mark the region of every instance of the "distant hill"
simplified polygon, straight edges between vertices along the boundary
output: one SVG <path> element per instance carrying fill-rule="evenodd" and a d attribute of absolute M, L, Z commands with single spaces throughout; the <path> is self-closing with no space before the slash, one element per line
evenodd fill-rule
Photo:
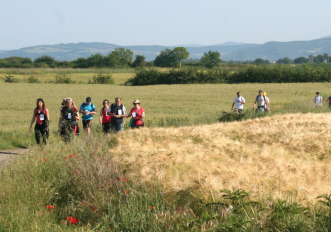
<path fill-rule="evenodd" d="M 331 35 L 325 38 L 315 40 L 307 41 L 277 42 L 268 42 L 264 44 L 249 44 L 230 42 L 208 46 L 200 46 L 192 44 L 187 46 L 181 45 L 187 48 L 190 54 L 190 58 L 195 58 L 200 59 L 206 51 L 217 51 L 220 53 L 223 60 L 253 60 L 260 58 L 271 60 L 276 60 L 280 58 L 288 57 L 292 59 L 302 56 L 307 57 L 310 55 L 314 55 L 326 53 L 331 54 Z M 34 59 L 43 55 L 49 55 L 60 61 L 66 60 L 71 61 L 81 57 L 87 57 L 98 52 L 103 55 L 107 55 L 116 48 L 123 47 L 132 50 L 135 55 L 144 55 L 147 61 L 154 60 L 157 55 L 163 50 L 167 48 L 173 49 L 176 46 L 161 46 L 157 45 L 133 46 L 122 46 L 114 44 L 97 42 L 93 43 L 75 43 L 51 45 L 46 45 L 27 47 L 16 50 L 0 51 L 0 58 L 10 57 L 12 56 L 27 57 Z"/>
<path fill-rule="evenodd" d="M 173 49 L 175 46 L 161 46 L 157 45 L 135 46 L 122 46 L 113 44 L 94 42 L 96 43 L 72 43 L 66 44 L 48 45 L 44 45 L 28 47 L 19 49 L 18 50 L 0 51 L 0 58 L 11 57 L 11 56 L 28 57 L 34 59 L 43 55 L 48 55 L 53 57 L 57 60 L 61 61 L 65 60 L 69 61 L 74 60 L 81 57 L 87 57 L 93 54 L 98 53 L 103 55 L 107 55 L 116 48 L 121 47 L 129 49 L 133 51 L 134 55 L 144 55 L 147 61 L 154 60 L 157 55 L 163 50 L 167 48 Z M 240 49 L 252 47 L 258 44 L 244 44 L 242 45 L 223 46 L 218 45 L 198 47 L 186 47 L 190 53 L 190 58 L 201 58 L 205 52 L 211 50 L 220 52 L 222 56 L 233 52 Z"/>
<path fill-rule="evenodd" d="M 264 44 L 248 48 L 244 48 L 233 52 L 234 53 L 224 55 L 222 58 L 226 60 L 254 60 L 257 58 L 261 58 L 271 60 L 276 60 L 280 58 L 288 57 L 292 59 L 302 56 L 307 57 L 310 55 L 314 55 L 326 53 L 331 54 L 331 38 L 325 38 L 321 39 L 307 41 L 303 41 L 281 42 L 268 42 Z"/>

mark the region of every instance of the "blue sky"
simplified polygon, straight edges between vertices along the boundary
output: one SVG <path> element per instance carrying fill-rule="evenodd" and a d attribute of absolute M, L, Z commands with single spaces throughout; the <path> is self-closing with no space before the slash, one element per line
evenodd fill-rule
<path fill-rule="evenodd" d="M 212 45 L 230 41 L 250 43 L 264 43 L 270 41 L 310 40 L 320 38 L 331 34 L 330 18 L 331 0 L 325 0 L 286 0 L 226 0 L 169 0 L 165 1 L 157 0 L 42 0 L 1 0 L 0 9 L 0 50 L 17 49 L 28 46 L 64 43 L 93 42 L 104 42 L 122 45 L 166 45 L 193 44 Z"/>

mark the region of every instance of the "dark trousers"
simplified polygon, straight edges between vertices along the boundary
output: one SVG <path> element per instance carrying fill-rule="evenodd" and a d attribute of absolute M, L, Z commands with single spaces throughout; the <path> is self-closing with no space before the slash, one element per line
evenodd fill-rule
<path fill-rule="evenodd" d="M 75 133 L 76 132 L 77 134 L 77 124 L 75 125 L 74 123 L 74 125 L 63 122 L 61 125 L 61 129 L 60 132 L 62 139 L 66 142 L 70 142 L 70 141 Z"/>
<path fill-rule="evenodd" d="M 49 130 L 47 126 L 45 125 L 38 125 L 36 124 L 34 129 L 35 131 L 35 137 L 37 144 L 41 144 L 41 140 L 44 142 L 42 143 L 46 145 L 48 137 L 49 137 Z"/>

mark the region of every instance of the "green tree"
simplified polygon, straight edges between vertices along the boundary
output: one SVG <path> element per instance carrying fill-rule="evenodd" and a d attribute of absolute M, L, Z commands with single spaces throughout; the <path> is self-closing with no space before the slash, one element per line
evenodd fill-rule
<path fill-rule="evenodd" d="M 299 57 L 295 59 L 294 62 L 295 63 L 308 63 L 308 59 L 304 57 Z"/>
<path fill-rule="evenodd" d="M 133 63 L 132 62 L 132 67 L 135 67 L 133 68 L 138 67 L 145 66 L 146 64 L 145 60 L 145 56 L 141 55 L 136 55 L 136 57 Z"/>
<path fill-rule="evenodd" d="M 279 58 L 276 62 L 278 64 L 284 64 L 284 63 L 283 59 Z"/>
<path fill-rule="evenodd" d="M 189 53 L 186 48 L 182 47 L 175 47 L 173 50 L 169 49 L 168 48 L 160 52 L 160 54 L 155 58 L 154 63 L 155 66 L 164 67 L 177 67 L 181 65 L 181 61 L 184 59 L 186 59 L 189 57 Z"/>
<path fill-rule="evenodd" d="M 92 55 L 87 58 L 87 63 L 88 67 L 102 67 L 103 65 L 103 56 L 99 53 L 95 53 L 97 54 Z"/>
<path fill-rule="evenodd" d="M 255 59 L 254 63 L 257 64 L 265 64 L 265 62 L 262 58 L 258 58 L 256 59 Z"/>
<path fill-rule="evenodd" d="M 291 62 L 290 58 L 286 57 L 284 58 L 283 59 L 283 63 L 286 64 L 291 64 Z"/>
<path fill-rule="evenodd" d="M 161 51 L 159 55 L 156 57 L 154 61 L 154 65 L 160 67 L 173 67 L 174 64 L 173 59 L 173 54 L 171 49 L 166 48 L 165 50 Z"/>
<path fill-rule="evenodd" d="M 176 47 L 172 50 L 173 56 L 175 60 L 176 65 L 178 65 L 178 62 L 180 67 L 181 65 L 181 61 L 188 58 L 189 57 L 189 53 L 185 47 Z"/>
<path fill-rule="evenodd" d="M 108 67 L 115 68 L 120 64 L 119 55 L 117 51 L 113 51 L 106 56 L 104 58 L 103 63 L 104 61 L 104 66 Z"/>
<path fill-rule="evenodd" d="M 116 54 L 117 53 L 119 61 L 119 64 L 123 66 L 126 65 L 131 65 L 133 58 L 133 53 L 130 49 L 126 49 L 121 47 L 117 48 L 115 50 Z"/>
<path fill-rule="evenodd" d="M 207 52 L 209 53 L 204 53 L 204 56 L 201 57 L 201 61 L 200 61 L 202 65 L 208 68 L 212 68 L 219 65 L 222 61 L 220 58 L 220 53 L 216 51 L 211 51 L 211 50 Z"/>
<path fill-rule="evenodd" d="M 90 67 L 88 65 L 87 59 L 83 58 L 78 58 L 77 60 L 73 61 L 72 62 L 75 68 L 86 68 Z"/>
<path fill-rule="evenodd" d="M 326 53 L 323 54 L 323 55 L 326 61 L 329 62 L 329 55 Z"/>
<path fill-rule="evenodd" d="M 46 67 L 45 64 L 50 67 L 55 67 L 56 62 L 54 58 L 46 55 L 39 57 L 34 60 L 34 64 L 38 67 Z"/>

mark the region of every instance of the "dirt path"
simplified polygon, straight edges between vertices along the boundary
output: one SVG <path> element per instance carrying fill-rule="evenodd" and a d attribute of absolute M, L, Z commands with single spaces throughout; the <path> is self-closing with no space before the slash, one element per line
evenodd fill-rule
<path fill-rule="evenodd" d="M 28 149 L 18 148 L 17 149 L 7 150 L 1 150 L 0 153 L 0 165 L 2 165 L 10 161 L 10 160 L 16 156 L 21 155 L 28 151 Z"/>

